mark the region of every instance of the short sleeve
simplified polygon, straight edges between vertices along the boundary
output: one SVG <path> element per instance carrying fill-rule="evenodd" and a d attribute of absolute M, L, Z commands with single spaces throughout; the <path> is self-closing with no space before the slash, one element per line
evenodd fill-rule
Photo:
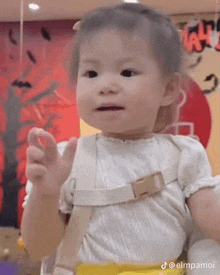
<path fill-rule="evenodd" d="M 70 176 L 61 188 L 60 194 L 59 205 L 59 209 L 63 214 L 71 213 L 73 208 L 73 191 L 72 191 L 74 188 L 73 183 L 74 183 L 71 179 L 71 174 Z M 26 195 L 24 199 L 24 201 L 22 205 L 23 209 L 25 207 L 30 196 L 30 194 L 32 187 L 33 184 L 28 180 L 25 187 Z M 65 148 L 68 142 L 64 141 L 57 144 L 59 153 L 62 155 L 63 155 Z"/>
<path fill-rule="evenodd" d="M 190 197 L 194 193 L 200 189 L 206 187 L 214 187 L 220 183 L 219 177 L 213 177 L 211 168 L 205 149 L 201 143 L 194 139 L 186 136 L 173 136 L 173 140 L 180 150 L 180 155 L 178 167 L 178 180 L 180 185 L 181 185 L 186 198 Z"/>
<path fill-rule="evenodd" d="M 61 188 L 60 194 L 59 205 L 59 209 L 62 213 L 67 214 L 71 214 L 73 207 L 73 194 L 75 186 L 72 177 L 72 172 L 69 177 L 66 181 Z M 62 142 L 58 144 L 58 150 L 61 155 L 63 155 L 65 148 L 68 142 Z"/>
<path fill-rule="evenodd" d="M 32 187 L 32 183 L 28 180 L 25 187 L 26 195 L 24 199 L 24 201 L 22 205 L 23 208 L 26 206 L 28 199 L 29 198 Z"/>
<path fill-rule="evenodd" d="M 59 203 L 59 209 L 62 213 L 66 214 L 70 214 L 72 213 L 73 205 L 73 198 L 74 186 L 74 182 L 70 176 L 67 180 L 63 185 L 61 189 Z"/>

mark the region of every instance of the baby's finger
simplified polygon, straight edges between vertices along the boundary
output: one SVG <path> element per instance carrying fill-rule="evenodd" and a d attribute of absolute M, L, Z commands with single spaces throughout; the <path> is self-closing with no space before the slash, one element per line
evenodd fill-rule
<path fill-rule="evenodd" d="M 41 149 L 43 149 L 43 146 L 39 139 L 39 137 L 40 137 L 43 130 L 43 129 L 38 128 L 34 127 L 29 131 L 28 135 L 27 140 L 30 146 L 32 145 L 37 147 Z"/>
<path fill-rule="evenodd" d="M 38 162 L 43 158 L 44 154 L 44 152 L 40 149 L 37 147 L 33 146 L 29 146 L 26 151 L 27 157 L 27 162 L 30 163 Z"/>
<path fill-rule="evenodd" d="M 27 179 L 33 182 L 35 182 L 36 177 L 41 177 L 45 175 L 46 175 L 47 171 L 47 168 L 44 166 L 40 164 L 30 164 L 32 165 L 28 165 L 26 169 L 26 175 Z"/>
<path fill-rule="evenodd" d="M 41 138 L 45 138 L 46 142 L 46 144 L 44 148 L 45 156 L 52 159 L 56 158 L 58 153 L 57 144 L 55 139 L 52 134 L 48 133 L 50 132 L 43 131 L 42 130 L 40 138 L 41 136 Z"/>
<path fill-rule="evenodd" d="M 67 162 L 71 167 L 74 159 L 74 158 L 77 146 L 77 138 L 75 137 L 71 137 L 67 145 L 63 154 L 63 157 L 62 157 L 65 162 Z"/>

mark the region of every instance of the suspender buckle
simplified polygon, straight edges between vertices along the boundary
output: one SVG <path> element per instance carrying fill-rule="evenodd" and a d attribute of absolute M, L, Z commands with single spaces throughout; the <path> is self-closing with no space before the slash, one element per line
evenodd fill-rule
<path fill-rule="evenodd" d="M 149 196 L 158 192 L 164 189 L 166 185 L 165 184 L 163 176 L 161 172 L 156 172 L 152 174 L 141 178 L 131 183 L 134 195 L 134 197 L 138 199 L 139 198 L 145 195 L 149 195 Z"/>

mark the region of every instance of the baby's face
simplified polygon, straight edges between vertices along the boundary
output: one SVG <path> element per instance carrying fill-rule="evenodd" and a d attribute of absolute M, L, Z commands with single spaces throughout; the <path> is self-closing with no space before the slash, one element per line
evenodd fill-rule
<path fill-rule="evenodd" d="M 87 40 L 82 46 L 80 52 L 80 58 L 77 85 L 77 97 L 79 114 L 84 121 L 91 126 L 101 130 L 105 135 L 131 139 L 145 137 L 151 132 L 155 122 L 158 110 L 163 100 L 163 95 L 165 90 L 165 86 L 160 74 L 160 69 L 153 55 L 150 45 L 139 36 L 130 36 L 120 35 L 114 30 L 104 30 L 94 35 L 92 39 Z"/>

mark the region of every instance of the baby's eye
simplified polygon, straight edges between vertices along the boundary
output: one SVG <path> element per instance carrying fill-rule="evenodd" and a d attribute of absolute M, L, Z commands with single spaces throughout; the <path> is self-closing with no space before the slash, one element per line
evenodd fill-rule
<path fill-rule="evenodd" d="M 136 72 L 132 70 L 128 69 L 122 71 L 122 75 L 126 77 L 131 77 L 133 72 L 134 75 L 136 75 Z M 89 75 L 87 76 L 90 78 L 98 77 L 96 76 L 99 74 L 96 74 L 98 73 L 92 70 L 88 71 L 85 73 L 85 76 Z"/>
<path fill-rule="evenodd" d="M 133 72 L 136 76 L 136 72 L 132 70 L 128 69 L 122 71 L 122 75 L 126 77 L 130 77 Z"/>
<path fill-rule="evenodd" d="M 97 76 L 98 75 L 97 72 L 93 71 L 87 71 L 85 74 L 86 77 L 89 73 L 89 78 L 92 78 Z"/>

